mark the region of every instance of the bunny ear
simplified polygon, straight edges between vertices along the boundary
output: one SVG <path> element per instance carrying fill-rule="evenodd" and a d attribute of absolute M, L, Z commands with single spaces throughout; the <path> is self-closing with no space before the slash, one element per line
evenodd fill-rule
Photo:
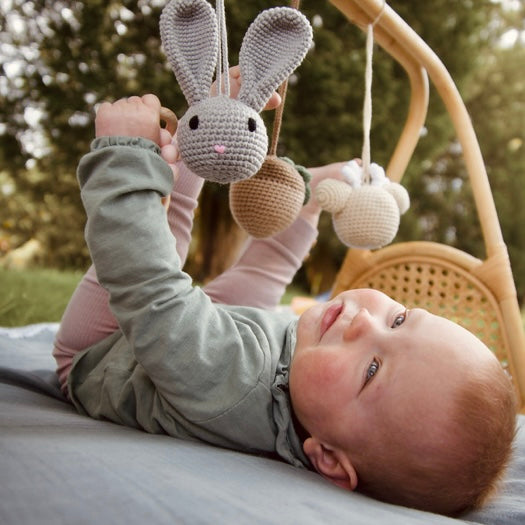
<path fill-rule="evenodd" d="M 401 215 L 405 213 L 409 209 L 410 205 L 410 199 L 409 195 L 407 191 L 404 187 L 397 183 L 393 182 L 382 187 L 394 197 L 394 198 L 398 206 Z"/>
<path fill-rule="evenodd" d="M 204 0 L 173 0 L 163 9 L 160 19 L 160 27 L 161 39 L 165 53 L 187 101 L 191 105 L 207 97 L 212 82 L 218 55 L 218 33 L 215 13 L 209 3 Z"/>
<path fill-rule="evenodd" d="M 312 39 L 312 30 L 307 18 L 296 9 L 285 7 L 279 7 L 262 11 L 248 29 L 243 40 L 239 56 L 239 64 L 241 72 L 242 84 L 237 98 L 258 112 L 262 110 L 272 94 L 289 75 L 300 65 L 310 46 Z"/>

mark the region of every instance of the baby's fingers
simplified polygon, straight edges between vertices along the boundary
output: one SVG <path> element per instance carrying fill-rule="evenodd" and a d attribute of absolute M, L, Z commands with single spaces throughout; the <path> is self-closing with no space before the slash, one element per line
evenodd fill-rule
<path fill-rule="evenodd" d="M 239 92 L 242 84 L 240 66 L 236 65 L 229 68 L 230 86 L 230 98 L 237 98 Z M 281 96 L 276 92 L 274 92 L 266 104 L 264 108 L 265 110 L 269 110 L 277 108 L 281 102 Z M 217 89 L 216 82 L 214 82 L 211 87 L 210 95 L 215 96 L 217 93 Z"/>
<path fill-rule="evenodd" d="M 179 157 L 178 153 L 178 149 L 175 144 L 169 143 L 161 147 L 161 156 L 164 160 L 169 166 L 172 172 L 173 176 L 173 180 L 176 181 L 178 177 L 178 168 L 176 163 Z"/>
<path fill-rule="evenodd" d="M 147 94 L 141 97 L 141 99 L 142 103 L 150 108 L 155 111 L 160 111 L 161 106 L 160 101 L 156 95 L 152 94 Z"/>
<path fill-rule="evenodd" d="M 170 144 L 161 145 L 161 157 L 169 164 L 174 164 L 178 159 L 178 151 L 177 147 L 173 144 L 169 143 Z"/>
<path fill-rule="evenodd" d="M 160 135 L 160 140 L 159 144 L 161 148 L 166 145 L 172 144 L 173 138 L 171 134 L 167 129 L 163 128 L 161 128 Z"/>
<path fill-rule="evenodd" d="M 267 110 L 271 110 L 276 108 L 280 105 L 282 100 L 280 94 L 276 92 L 274 92 L 271 96 L 270 98 L 263 109 Z"/>

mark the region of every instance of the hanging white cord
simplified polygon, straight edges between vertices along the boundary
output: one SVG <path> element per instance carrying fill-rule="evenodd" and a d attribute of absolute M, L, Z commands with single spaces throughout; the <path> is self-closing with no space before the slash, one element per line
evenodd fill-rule
<path fill-rule="evenodd" d="M 363 183 L 370 183 L 370 164 L 371 160 L 370 147 L 370 137 L 372 114 L 372 66 L 374 39 L 373 34 L 374 27 L 380 18 L 386 6 L 386 1 L 384 0 L 382 8 L 374 21 L 367 26 L 366 45 L 365 89 L 364 103 L 363 108 L 363 140 L 362 159 Z"/>
<path fill-rule="evenodd" d="M 219 42 L 216 75 L 217 93 L 220 94 L 230 95 L 229 70 L 227 36 L 225 15 L 224 0 L 216 0 L 216 12 Z"/>

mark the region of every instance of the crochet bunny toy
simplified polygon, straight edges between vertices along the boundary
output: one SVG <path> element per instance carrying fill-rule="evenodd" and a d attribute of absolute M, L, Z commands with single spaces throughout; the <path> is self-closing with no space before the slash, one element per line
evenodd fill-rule
<path fill-rule="evenodd" d="M 409 207 L 409 195 L 405 188 L 399 184 L 390 181 L 386 176 L 383 168 L 373 162 L 370 166 L 370 184 L 362 183 L 362 167 L 355 161 L 349 161 L 342 170 L 346 182 L 327 178 L 316 187 L 315 196 L 321 208 L 331 213 L 334 229 L 340 240 L 346 245 L 353 248 L 370 249 L 380 248 L 390 243 L 396 235 L 400 220 L 400 215 L 406 212 Z"/>
<path fill-rule="evenodd" d="M 265 125 L 259 114 L 272 94 L 303 60 L 312 40 L 312 32 L 309 22 L 299 11 L 286 7 L 273 8 L 261 12 L 248 29 L 244 37 L 239 56 L 239 61 L 242 83 L 237 99 L 230 99 L 227 64 L 226 33 L 223 19 L 215 14 L 210 4 L 204 0 L 172 0 L 163 10 L 160 21 L 161 40 L 167 57 L 189 106 L 188 110 L 180 120 L 177 131 L 177 140 L 182 160 L 193 172 L 207 180 L 225 184 L 250 178 L 259 170 L 267 154 L 268 140 Z M 217 95 L 209 96 L 215 68 L 217 72 Z"/>

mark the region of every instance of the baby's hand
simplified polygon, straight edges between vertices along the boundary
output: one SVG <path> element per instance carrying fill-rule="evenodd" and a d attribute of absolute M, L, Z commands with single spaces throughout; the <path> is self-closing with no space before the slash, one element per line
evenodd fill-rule
<path fill-rule="evenodd" d="M 160 140 L 159 144 L 161 148 L 161 156 L 171 169 L 173 175 L 174 181 L 178 178 L 178 170 L 176 162 L 179 158 L 178 150 L 174 138 L 168 130 L 163 128 L 160 132 Z M 170 202 L 170 196 L 162 198 L 163 205 L 168 209 Z"/>
<path fill-rule="evenodd" d="M 309 168 L 312 178 L 310 185 L 313 192 L 318 184 L 323 180 L 330 178 L 343 181 L 344 179 L 342 169 L 347 162 L 337 162 L 335 163 L 329 164 L 321 167 Z M 357 158 L 358 162 L 360 162 Z"/>
<path fill-rule="evenodd" d="M 240 70 L 240 67 L 237 65 L 229 68 L 230 88 L 230 98 L 237 98 L 242 82 Z M 274 109 L 280 105 L 281 101 L 280 95 L 275 91 L 271 96 L 264 109 L 269 110 Z M 211 89 L 211 94 L 212 96 L 216 95 L 216 82 L 213 82 Z"/>
<path fill-rule="evenodd" d="M 161 105 L 159 100 L 154 94 L 148 94 L 141 97 L 136 96 L 121 99 L 113 103 L 103 103 L 98 109 L 95 122 L 96 137 L 107 136 L 117 136 L 140 137 L 150 140 L 158 144 L 160 143 L 160 109 Z"/>
<path fill-rule="evenodd" d="M 176 163 L 179 158 L 178 148 L 176 142 L 174 138 L 167 129 L 161 129 L 160 134 L 160 140 L 159 144 L 161 148 L 161 156 L 165 161 L 169 165 L 173 172 L 175 178 Z"/>

